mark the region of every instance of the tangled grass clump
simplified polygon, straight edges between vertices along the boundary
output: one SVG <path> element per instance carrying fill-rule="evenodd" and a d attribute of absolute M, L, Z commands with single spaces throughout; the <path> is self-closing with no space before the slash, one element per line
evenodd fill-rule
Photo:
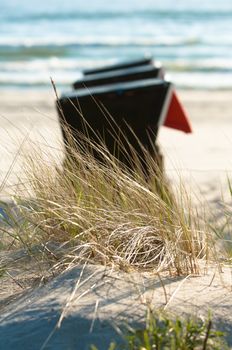
<path fill-rule="evenodd" d="M 109 153 L 104 145 L 89 144 L 84 148 L 73 142 L 69 149 L 63 168 L 55 167 L 36 156 L 27 157 L 27 175 L 30 181 L 33 196 L 27 202 L 27 206 L 21 205 L 22 199 L 18 199 L 18 204 L 28 224 L 28 237 L 30 242 L 35 240 L 44 244 L 51 242 L 57 242 L 65 248 L 65 254 L 61 257 L 63 266 L 87 260 L 92 262 L 115 266 L 126 270 L 133 269 L 151 269 L 155 271 L 167 270 L 175 274 L 181 274 L 198 273 L 198 260 L 209 256 L 209 244 L 207 233 L 199 229 L 198 221 L 194 216 L 188 199 L 180 204 L 171 191 L 164 176 L 160 172 L 154 159 L 146 153 L 150 177 L 149 181 L 145 179 L 139 166 L 132 171 L 122 167 L 114 156 Z M 95 147 L 100 152 L 103 160 L 99 162 L 91 150 Z"/>

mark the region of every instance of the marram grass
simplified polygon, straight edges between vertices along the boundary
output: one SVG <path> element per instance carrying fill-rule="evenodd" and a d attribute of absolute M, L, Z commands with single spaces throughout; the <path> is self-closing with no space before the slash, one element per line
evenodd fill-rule
<path fill-rule="evenodd" d="M 150 269 L 157 272 L 166 270 L 173 274 L 182 274 L 199 273 L 199 259 L 208 259 L 211 248 L 208 237 L 207 231 L 200 229 L 198 217 L 194 215 L 190 202 L 185 192 L 181 193 L 181 201 L 176 198 L 165 178 L 160 172 L 154 160 L 149 154 L 145 153 L 150 175 L 149 180 L 145 179 L 139 165 L 132 171 L 121 167 L 117 159 L 108 152 L 104 144 L 96 145 L 85 139 L 85 147 L 75 144 L 70 131 L 70 142 L 66 149 L 67 155 L 62 168 L 42 159 L 37 153 L 27 157 L 26 162 L 26 170 L 30 185 L 30 197 L 25 207 L 23 198 L 18 198 L 17 202 L 26 223 L 24 233 L 29 243 L 41 243 L 45 246 L 51 242 L 55 242 L 64 247 L 62 257 L 57 264 L 64 267 L 87 260 L 93 263 L 109 265 L 127 270 L 134 269 Z M 101 154 L 102 162 L 97 161 L 92 151 L 95 147 Z"/>

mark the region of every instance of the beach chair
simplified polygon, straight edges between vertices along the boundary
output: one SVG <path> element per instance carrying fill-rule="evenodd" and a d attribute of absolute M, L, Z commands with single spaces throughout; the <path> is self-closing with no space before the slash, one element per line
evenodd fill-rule
<path fill-rule="evenodd" d="M 149 167 L 146 160 L 148 155 L 154 159 L 161 172 L 163 172 L 162 157 L 156 144 L 156 140 L 160 124 L 163 119 L 163 115 L 167 100 L 171 90 L 171 84 L 165 81 L 156 79 L 147 79 L 108 85 L 90 87 L 89 89 L 80 89 L 61 96 L 57 102 L 60 121 L 62 126 L 66 125 L 70 126 L 78 145 L 83 142 L 83 138 L 79 137 L 80 133 L 84 135 L 96 144 L 100 144 L 104 143 L 110 153 L 116 157 L 122 165 L 129 169 L 133 169 L 139 165 L 146 177 L 149 176 Z M 67 152 L 69 152 L 69 137 L 64 126 L 62 130 Z M 103 161 L 101 154 L 95 147 L 93 154 L 98 160 Z"/>
<path fill-rule="evenodd" d="M 118 63 L 113 65 L 109 65 L 101 67 L 90 69 L 84 70 L 83 73 L 84 75 L 88 75 L 99 74 L 111 71 L 125 69 L 132 68 L 149 65 L 153 65 L 154 62 L 152 57 L 148 57 L 148 58 L 139 59 L 126 62 Z"/>
<path fill-rule="evenodd" d="M 77 80 L 73 85 L 74 89 L 78 89 L 88 87 L 104 85 L 107 85 L 115 83 L 134 81 L 138 80 L 156 78 L 163 79 L 164 75 L 161 65 L 157 64 L 148 64 L 150 65 L 145 65 L 121 69 L 113 70 L 96 74 L 90 74 L 85 76 L 81 79 Z"/>

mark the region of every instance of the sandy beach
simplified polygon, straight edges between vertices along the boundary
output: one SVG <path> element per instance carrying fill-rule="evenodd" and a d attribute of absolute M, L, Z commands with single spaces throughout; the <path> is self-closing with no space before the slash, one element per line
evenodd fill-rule
<path fill-rule="evenodd" d="M 2 199 L 6 199 L 10 196 L 15 193 L 17 185 L 20 181 L 26 181 L 23 171 L 24 163 L 26 154 L 31 154 L 38 151 L 46 157 L 55 157 L 62 147 L 62 140 L 61 133 L 55 108 L 55 95 L 52 89 L 50 90 L 32 91 L 15 89 L 17 90 L 5 90 L 1 91 L 1 98 L 2 104 L 0 109 L 1 131 L 0 140 L 1 138 L 0 149 L 1 156 L 0 161 L 0 180 L 3 184 L 1 193 Z"/>
<path fill-rule="evenodd" d="M 203 320 L 204 333 L 194 339 L 191 348 L 228 350 L 223 346 L 217 346 L 215 339 L 210 339 L 211 329 L 222 330 L 229 345 L 232 350 L 232 219 L 232 49 L 231 25 L 232 1 L 177 0 L 174 7 L 171 1 L 132 0 L 54 1 L 40 0 L 38 7 L 31 0 L 17 1 L 1 0 L 0 23 L 0 279 L 0 350 L 118 350 L 130 347 L 109 346 L 113 339 L 120 345 L 123 341 L 122 326 L 135 326 L 138 331 L 144 330 L 147 310 L 166 312 L 173 331 L 179 333 L 180 342 L 175 344 L 170 329 L 163 328 L 161 338 L 169 338 L 167 348 L 178 350 L 188 337 L 172 324 L 180 316 L 183 327 L 187 327 L 186 316 Z M 57 88 L 58 96 L 70 90 L 73 82 L 87 77 L 90 70 L 129 62 L 136 64 L 143 62 L 141 72 L 126 70 L 117 74 L 139 74 L 140 78 L 149 72 L 150 77 L 160 76 L 174 85 L 178 96 L 189 118 L 193 132 L 188 134 L 161 126 L 158 132 L 157 142 L 164 161 L 164 186 L 157 186 L 158 197 L 153 189 L 158 182 L 135 181 L 115 167 L 106 170 L 85 156 L 73 166 L 64 161 L 65 149 L 56 109 L 56 95 L 51 83 L 51 77 Z M 152 338 L 152 345 L 131 346 L 139 350 L 158 347 Z"/>
<path fill-rule="evenodd" d="M 35 275 L 35 268 L 25 252 L 19 251 L 21 261 L 28 266 L 28 274 L 21 274 L 19 266 L 13 266 L 12 272 L 16 279 L 6 276 L 0 280 L 4 283 L 0 287 L 0 305 L 2 313 L 0 319 L 0 350 L 11 349 L 51 349 L 55 350 L 67 348 L 72 349 L 88 349 L 91 343 L 98 345 L 100 350 L 106 350 L 111 338 L 120 339 L 114 327 L 116 321 L 125 322 L 130 314 L 135 322 L 143 316 L 145 302 L 149 301 L 155 307 L 164 307 L 169 310 L 179 313 L 187 312 L 201 316 L 206 316 L 209 309 L 213 311 L 216 326 L 227 331 L 227 339 L 232 346 L 231 311 L 231 268 L 223 267 L 223 273 L 218 273 L 218 267 L 203 268 L 201 276 L 188 276 L 168 278 L 163 275 L 163 286 L 156 275 L 116 273 L 99 266 L 87 266 L 82 277 L 80 266 L 57 277 L 46 285 L 27 291 L 33 284 L 37 285 L 41 274 Z M 227 178 L 232 172 L 231 150 L 232 146 L 232 106 L 231 93 L 227 91 L 215 91 L 179 90 L 178 94 L 190 118 L 193 130 L 191 135 L 162 127 L 159 133 L 158 140 L 165 159 L 165 170 L 173 185 L 178 185 L 182 181 L 188 190 L 194 193 L 204 202 L 209 202 L 215 208 L 219 205 L 222 195 L 229 200 Z M 0 140 L 1 199 L 8 199 L 16 191 L 20 181 L 27 181 L 23 172 L 24 154 L 36 150 L 42 154 L 45 160 L 55 157 L 62 160 L 62 139 L 55 106 L 55 96 L 53 90 L 32 91 L 31 90 L 1 90 L 0 123 L 1 121 Z M 58 328 L 61 313 L 68 304 L 64 320 Z M 15 255 L 8 255 L 3 252 L 0 259 L 14 259 Z M 76 284 L 81 275 L 83 280 L 77 289 Z"/>
<path fill-rule="evenodd" d="M 181 178 L 186 185 L 203 198 L 212 201 L 220 199 L 222 190 L 227 194 L 227 176 L 230 176 L 232 169 L 231 153 L 232 141 L 232 126 L 231 122 L 232 114 L 231 91 L 218 91 L 180 90 L 178 94 L 189 116 L 193 130 L 193 134 L 187 134 L 164 127 L 160 128 L 158 140 L 165 158 L 165 166 L 168 177 L 177 185 Z M 55 106 L 55 95 L 52 89 L 48 90 L 1 90 L 0 120 L 1 124 L 0 163 L 0 182 L 4 180 L 9 169 L 10 173 L 7 177 L 7 184 L 3 187 L 0 195 L 4 196 L 14 192 L 14 186 L 22 176 L 22 158 L 18 155 L 20 148 L 31 150 L 32 146 L 49 156 L 56 157 L 62 148 L 62 138 Z"/>
<path fill-rule="evenodd" d="M 232 347 L 231 324 L 231 270 L 224 268 L 224 274 L 218 274 L 215 269 L 209 269 L 207 274 L 200 276 L 174 277 L 162 276 L 162 284 L 155 274 L 137 273 L 128 273 L 119 272 L 100 266 L 89 265 L 82 271 L 82 265 L 72 269 L 59 276 L 46 285 L 26 293 L 17 301 L 5 307 L 0 317 L 0 334 L 1 340 L 0 349 L 39 350 L 44 349 L 51 350 L 75 349 L 90 350 L 90 344 L 95 344 L 99 350 L 107 350 L 110 343 L 113 339 L 119 343 L 123 340 L 118 330 L 132 321 L 137 325 L 141 322 L 147 307 L 163 308 L 167 311 L 182 314 L 191 313 L 198 317 L 206 317 L 210 309 L 214 317 L 214 325 L 220 329 L 227 332 L 227 340 Z M 122 348 L 117 346 L 117 350 Z"/>
<path fill-rule="evenodd" d="M 231 122 L 232 112 L 231 91 L 179 91 L 179 95 L 190 118 L 193 129 L 193 133 L 188 135 L 166 128 L 162 128 L 159 137 L 160 143 L 165 154 L 166 166 L 166 171 L 170 178 L 178 180 L 180 174 L 186 185 L 190 186 L 190 189 L 194 191 L 205 199 L 210 201 L 214 201 L 220 198 L 222 193 L 226 196 L 228 192 L 227 177 L 230 177 L 232 168 L 231 153 L 232 140 L 231 136 L 232 128 Z"/>

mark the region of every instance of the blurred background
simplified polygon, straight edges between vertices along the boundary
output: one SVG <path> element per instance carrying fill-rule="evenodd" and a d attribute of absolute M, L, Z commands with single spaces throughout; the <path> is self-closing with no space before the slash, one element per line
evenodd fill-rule
<path fill-rule="evenodd" d="M 80 0 L 41 0 L 37 2 L 29 0 L 1 0 L 0 23 L 0 87 L 41 88 L 50 86 L 50 76 L 54 79 L 58 87 L 64 88 L 79 77 L 82 69 L 114 63 L 121 61 L 140 58 L 145 55 L 152 55 L 157 60 L 162 62 L 172 81 L 180 88 L 228 89 L 232 87 L 232 38 L 231 34 L 232 20 L 232 0 L 175 0 L 119 0 L 115 1 L 101 0 L 86 1 Z"/>

